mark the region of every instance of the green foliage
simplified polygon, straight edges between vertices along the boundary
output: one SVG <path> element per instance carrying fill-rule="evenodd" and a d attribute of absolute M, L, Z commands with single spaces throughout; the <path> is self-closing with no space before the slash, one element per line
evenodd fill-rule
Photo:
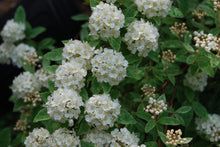
<path fill-rule="evenodd" d="M 16 11 L 15 13 L 14 20 L 19 23 L 25 23 L 26 19 L 26 16 L 24 8 L 21 6 L 19 6 Z"/>
<path fill-rule="evenodd" d="M 72 16 L 71 19 L 77 21 L 85 21 L 89 19 L 89 16 L 84 14 L 77 14 L 79 15 Z"/>
<path fill-rule="evenodd" d="M 0 143 L 2 147 L 8 147 L 10 145 L 11 139 L 11 132 L 9 128 L 6 128 L 0 131 Z"/>
<path fill-rule="evenodd" d="M 151 119 L 153 120 L 151 120 L 146 124 L 145 129 L 145 133 L 148 133 L 150 131 L 154 128 L 156 124 L 155 125 L 155 120 Z"/>
<path fill-rule="evenodd" d="M 47 114 L 47 110 L 48 109 L 44 108 L 40 110 L 34 118 L 33 122 L 37 122 L 47 120 L 51 119 L 50 118 L 49 114 Z"/>
<path fill-rule="evenodd" d="M 62 48 L 58 49 L 55 49 L 50 52 L 46 53 L 44 56 L 45 59 L 53 61 L 61 61 L 62 59 Z"/>
<path fill-rule="evenodd" d="M 136 121 L 130 113 L 123 109 L 122 109 L 118 118 L 117 122 L 120 124 L 136 124 Z"/>

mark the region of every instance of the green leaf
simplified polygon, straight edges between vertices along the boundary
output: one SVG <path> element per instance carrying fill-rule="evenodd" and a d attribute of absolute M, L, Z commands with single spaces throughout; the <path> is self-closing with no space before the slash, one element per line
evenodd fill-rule
<path fill-rule="evenodd" d="M 167 13 L 172 17 L 179 18 L 183 18 L 184 16 L 182 12 L 177 8 L 172 6 L 170 11 Z"/>
<path fill-rule="evenodd" d="M 197 56 L 193 54 L 189 56 L 188 56 L 186 60 L 187 64 L 191 64 L 195 61 Z"/>
<path fill-rule="evenodd" d="M 168 75 L 168 77 L 172 84 L 175 85 L 175 81 L 176 83 L 175 78 L 175 77 L 171 75 Z"/>
<path fill-rule="evenodd" d="M 79 130 L 77 132 L 77 136 L 79 136 L 87 133 L 90 129 L 90 127 L 87 122 L 83 119 L 80 124 Z"/>
<path fill-rule="evenodd" d="M 189 101 L 192 102 L 195 97 L 195 92 L 190 89 L 191 88 L 185 87 L 184 90 L 184 94 Z"/>
<path fill-rule="evenodd" d="M 121 37 L 117 38 L 112 37 L 108 39 L 109 43 L 113 50 L 119 51 L 121 44 Z"/>
<path fill-rule="evenodd" d="M 96 147 L 94 145 L 88 142 L 81 140 L 80 141 L 81 147 Z"/>
<path fill-rule="evenodd" d="M 45 59 L 53 61 L 61 61 L 62 59 L 62 53 L 63 51 L 61 47 L 60 49 L 56 49 L 52 51 L 45 54 L 44 57 Z"/>
<path fill-rule="evenodd" d="M 96 78 L 93 78 L 92 83 L 91 90 L 93 93 L 94 94 L 100 94 L 98 93 L 102 90 L 102 86 L 101 83 L 98 82 Z"/>
<path fill-rule="evenodd" d="M 92 8 L 93 7 L 97 7 L 95 6 L 99 4 L 98 1 L 94 0 L 90 0 L 90 7 Z"/>
<path fill-rule="evenodd" d="M 25 11 L 23 7 L 21 6 L 19 6 L 16 11 L 15 13 L 14 20 L 19 23 L 22 22 L 20 23 L 25 23 L 26 17 Z"/>
<path fill-rule="evenodd" d="M 137 80 L 138 80 L 142 79 L 145 75 L 146 73 L 146 69 L 142 68 L 138 68 L 135 66 L 129 66 L 127 69 L 127 77 L 133 78 Z"/>
<path fill-rule="evenodd" d="M 124 16 L 127 17 L 133 17 L 134 18 L 138 13 L 139 12 L 135 9 L 134 5 L 131 5 L 131 6 L 123 11 Z"/>
<path fill-rule="evenodd" d="M 183 106 L 179 108 L 174 112 L 177 113 L 187 113 L 193 108 L 190 106 Z"/>
<path fill-rule="evenodd" d="M 50 118 L 49 114 L 47 112 L 47 108 L 44 108 L 40 110 L 35 117 L 33 121 L 33 122 L 37 122 L 47 120 L 51 119 Z"/>
<path fill-rule="evenodd" d="M 150 114 L 143 111 L 139 111 L 141 112 L 136 112 L 135 115 L 140 118 L 147 121 L 153 120 L 152 119 Z"/>
<path fill-rule="evenodd" d="M 136 124 L 136 121 L 130 113 L 123 109 L 121 109 L 121 113 L 119 115 L 117 122 L 120 124 Z"/>
<path fill-rule="evenodd" d="M 170 49 L 174 48 L 174 49 L 178 48 L 182 48 L 181 44 L 180 44 L 179 40 L 168 40 L 161 42 L 161 48 L 172 48 Z"/>
<path fill-rule="evenodd" d="M 22 58 L 20 60 L 22 64 L 22 66 L 25 71 L 29 71 L 30 73 L 34 73 L 34 71 L 35 73 L 34 66 L 30 65 L 27 61 Z"/>
<path fill-rule="evenodd" d="M 106 92 L 106 94 L 110 93 L 112 87 L 110 87 L 112 86 L 107 83 L 102 82 L 104 83 L 102 83 L 102 88 L 105 94 Z"/>
<path fill-rule="evenodd" d="M 151 141 L 143 143 L 147 146 L 145 147 L 158 147 L 158 145 L 156 141 Z"/>
<path fill-rule="evenodd" d="M 154 61 L 158 63 L 159 63 L 159 58 L 158 53 L 154 52 L 155 51 L 150 51 L 148 55 L 149 57 L 150 58 Z"/>
<path fill-rule="evenodd" d="M 37 36 L 46 31 L 46 28 L 44 27 L 35 27 L 37 28 L 33 28 L 30 33 L 29 35 L 28 33 L 28 37 L 33 38 L 37 37 Z"/>
<path fill-rule="evenodd" d="M 89 32 L 88 28 L 82 28 L 82 30 L 80 32 L 80 39 L 83 40 L 88 36 Z"/>
<path fill-rule="evenodd" d="M 47 66 L 44 70 L 52 73 L 56 73 L 56 69 L 58 68 L 58 65 L 54 65 L 50 66 Z"/>
<path fill-rule="evenodd" d="M 211 17 L 215 19 L 218 18 L 218 17 L 213 8 L 210 8 L 209 6 L 202 4 L 200 4 L 199 7 L 204 11 Z"/>
<path fill-rule="evenodd" d="M 156 124 L 155 125 L 155 120 L 151 119 L 150 122 L 149 120 L 145 127 L 145 133 L 147 133 L 151 131 L 155 126 Z"/>
<path fill-rule="evenodd" d="M 195 102 L 192 103 L 192 107 L 197 116 L 202 117 L 200 118 L 208 119 L 208 113 L 206 109 L 203 105 L 198 102 L 193 101 Z"/>
<path fill-rule="evenodd" d="M 178 142 L 178 144 L 187 144 L 192 141 L 193 138 L 189 137 L 185 138 L 181 138 L 183 139 L 180 141 L 184 141 L 182 142 Z"/>
<path fill-rule="evenodd" d="M 164 100 L 162 101 L 166 102 L 166 98 L 165 94 L 161 95 L 157 100 Z"/>
<path fill-rule="evenodd" d="M 188 50 L 190 52 L 195 52 L 195 51 L 191 45 L 187 43 L 183 43 L 187 51 Z"/>
<path fill-rule="evenodd" d="M 184 0 L 179 0 L 177 1 L 179 6 L 179 7 L 181 11 L 184 15 L 188 12 L 189 6 L 188 5 L 188 1 Z"/>
<path fill-rule="evenodd" d="M 127 7 L 129 7 L 133 4 L 135 3 L 131 0 L 122 0 L 123 5 Z"/>
<path fill-rule="evenodd" d="M 89 19 L 89 16 L 85 14 L 77 14 L 79 15 L 75 15 L 71 17 L 72 20 L 79 21 L 85 21 Z"/>
<path fill-rule="evenodd" d="M 6 147 L 10 146 L 11 138 L 11 132 L 9 128 L 4 128 L 4 129 L 0 131 L 0 143 L 1 147 Z"/>
<path fill-rule="evenodd" d="M 134 17 L 126 17 L 125 20 L 124 27 L 126 27 L 136 20 L 136 18 Z"/>
<path fill-rule="evenodd" d="M 167 139 L 165 134 L 162 132 L 158 131 L 158 135 L 159 135 L 163 143 L 166 144 L 166 140 L 167 141 L 169 140 Z"/>
<path fill-rule="evenodd" d="M 202 56 L 198 56 L 197 63 L 198 61 L 198 65 L 201 70 L 209 75 L 209 76 L 214 77 L 216 71 L 211 67 L 210 63 L 210 59 L 208 57 L 204 56 L 200 55 Z"/>
<path fill-rule="evenodd" d="M 160 119 L 159 117 L 158 123 L 164 125 L 175 125 L 173 126 L 177 125 L 180 125 L 180 121 L 172 117 L 161 117 Z"/>
<path fill-rule="evenodd" d="M 49 92 L 42 92 L 44 93 L 40 93 L 40 96 L 45 104 L 47 101 L 48 96 L 52 93 Z"/>
<path fill-rule="evenodd" d="M 58 89 L 55 87 L 55 83 L 53 81 L 49 80 L 48 81 L 48 86 L 51 93 L 52 93 L 56 90 Z"/>
<path fill-rule="evenodd" d="M 181 125 L 185 126 L 185 122 L 182 116 L 178 114 L 174 114 L 175 118 L 179 121 Z"/>
<path fill-rule="evenodd" d="M 82 88 L 80 92 L 80 95 L 84 101 L 87 101 L 89 98 L 88 93 L 86 89 L 87 88 Z"/>
<path fill-rule="evenodd" d="M 14 112 L 19 111 L 25 104 L 23 99 L 19 99 L 17 98 L 14 104 L 13 111 Z"/>
<path fill-rule="evenodd" d="M 13 139 L 11 146 L 13 147 L 17 147 L 20 145 L 18 144 L 23 144 L 26 138 L 25 134 L 23 133 L 19 133 L 18 136 L 17 134 L 15 139 Z"/>
<path fill-rule="evenodd" d="M 116 89 L 112 89 L 110 93 L 112 99 L 116 99 L 119 98 L 120 94 L 121 95 L 120 91 Z"/>
<path fill-rule="evenodd" d="M 43 49 L 47 49 L 51 46 L 56 42 L 53 38 L 46 38 L 41 41 L 40 42 L 38 45 L 38 49 L 42 50 Z"/>

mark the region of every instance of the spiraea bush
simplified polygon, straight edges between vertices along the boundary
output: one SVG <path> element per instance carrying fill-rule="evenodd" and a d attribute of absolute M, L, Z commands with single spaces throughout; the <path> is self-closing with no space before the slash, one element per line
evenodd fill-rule
<path fill-rule="evenodd" d="M 220 111 L 219 107 L 220 83 L 219 73 L 220 63 L 220 2 L 216 0 L 130 0 L 87 0 L 91 7 L 91 17 L 83 14 L 72 16 L 72 20 L 85 21 L 80 34 L 80 38 L 64 40 L 62 49 L 54 46 L 55 41 L 51 38 L 46 38 L 36 43 L 33 39 L 46 30 L 42 27 L 33 28 L 25 19 L 25 10 L 19 6 L 14 17 L 6 23 L 1 33 L 4 42 L 0 46 L 0 63 L 5 64 L 12 64 L 25 71 L 13 79 L 11 89 L 13 93 L 9 100 L 14 103 L 13 112 L 20 112 L 20 118 L 13 125 L 9 124 L 7 128 L 0 128 L 0 146 L 9 146 L 16 147 L 25 146 L 29 147 L 64 146 L 71 147 L 75 146 L 90 147 L 136 147 L 189 146 L 197 147 L 220 146 Z"/>

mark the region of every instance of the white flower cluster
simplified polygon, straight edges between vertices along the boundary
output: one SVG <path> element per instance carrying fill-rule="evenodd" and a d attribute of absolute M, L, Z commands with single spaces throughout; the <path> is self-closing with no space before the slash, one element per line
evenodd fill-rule
<path fill-rule="evenodd" d="M 97 129 L 108 129 L 109 127 L 113 127 L 114 123 L 117 119 L 119 114 L 120 114 L 120 108 L 121 106 L 117 100 L 112 101 L 110 95 L 108 94 L 102 94 L 98 95 L 94 95 L 87 101 L 86 102 L 85 107 L 85 111 L 86 115 L 85 116 L 85 120 L 90 124 L 88 125 L 96 126 Z"/>
<path fill-rule="evenodd" d="M 205 34 L 204 31 L 199 32 L 195 31 L 194 33 L 195 37 L 193 38 L 195 42 L 195 46 L 199 48 L 200 47 L 204 48 L 207 52 L 214 51 L 219 51 L 220 45 L 219 46 L 220 40 L 220 38 L 218 38 L 214 36 L 212 35 L 214 34 L 208 33 L 210 34 Z"/>
<path fill-rule="evenodd" d="M 91 130 L 84 136 L 83 140 L 84 140 L 93 144 L 97 147 L 121 147 L 122 144 L 123 146 L 124 147 L 147 147 L 143 144 L 139 146 L 138 145 L 139 138 L 136 137 L 134 133 L 130 133 L 127 129 L 128 128 L 121 128 L 119 132 L 119 129 L 116 129 L 111 132 L 111 134 L 100 130 L 95 129 Z"/>
<path fill-rule="evenodd" d="M 80 140 L 78 136 L 76 136 L 76 134 L 74 130 L 71 131 L 65 128 L 60 128 L 54 132 L 51 136 L 49 140 L 48 139 L 49 145 L 51 147 L 76 147 L 81 146 L 80 144 Z"/>
<path fill-rule="evenodd" d="M 125 35 L 123 39 L 126 44 L 127 44 L 129 50 L 134 54 L 138 51 L 138 56 L 141 56 L 146 57 L 151 50 L 156 51 L 156 50 L 158 47 L 158 41 L 159 35 L 158 30 L 152 23 L 148 22 L 145 22 L 143 19 L 139 21 L 136 21 L 130 24 L 127 29 L 127 33 Z"/>
<path fill-rule="evenodd" d="M 54 91 L 52 95 L 47 98 L 48 100 L 46 104 L 45 105 L 47 109 L 47 113 L 49 114 L 51 119 L 64 123 L 64 122 L 69 121 L 69 126 L 73 126 L 73 118 L 77 119 L 81 111 L 80 110 L 80 106 L 83 106 L 84 104 L 81 97 L 76 91 L 68 89 L 64 89 L 60 88 L 55 91 Z"/>
<path fill-rule="evenodd" d="M 106 3 L 100 2 L 97 6 L 92 8 L 93 10 L 93 12 L 89 19 L 89 21 L 90 35 L 95 36 L 93 37 L 98 38 L 99 34 L 102 37 L 111 37 L 118 38 L 120 34 L 120 28 L 122 28 L 124 24 L 125 20 L 125 18 L 121 10 L 118 10 L 118 8 L 112 4 L 108 4 Z"/>
<path fill-rule="evenodd" d="M 21 23 L 19 23 L 15 22 L 12 18 L 11 20 L 8 20 L 3 28 L 2 33 L 1 31 L 1 35 L 4 41 L 7 42 L 16 42 L 16 41 L 24 39 L 25 37 L 24 30 L 25 32 L 25 24 Z"/>
<path fill-rule="evenodd" d="M 67 44 L 66 42 L 64 49 L 63 50 L 62 56 L 63 58 L 62 62 L 63 64 L 67 62 L 76 62 L 80 64 L 82 64 L 83 68 L 88 69 L 90 69 L 90 60 L 92 57 L 94 53 L 94 49 L 96 48 L 90 46 L 87 42 L 82 42 L 78 40 L 69 40 Z"/>
<path fill-rule="evenodd" d="M 192 90 L 197 91 L 202 91 L 200 92 L 204 91 L 204 89 L 207 84 L 208 75 L 206 73 L 197 71 L 195 74 L 196 75 L 192 75 L 190 71 L 188 71 L 188 72 L 185 76 L 185 78 L 183 82 L 184 85 L 191 88 Z"/>
<path fill-rule="evenodd" d="M 43 128 L 36 128 L 31 132 L 30 132 L 28 136 L 26 138 L 24 143 L 26 147 L 46 147 L 50 146 L 50 145 L 47 140 L 48 140 L 48 139 L 50 136 L 49 132 L 47 132 L 49 131 Z"/>
<path fill-rule="evenodd" d="M 48 80 L 54 81 L 55 76 L 56 75 L 50 72 L 45 71 L 43 68 L 40 69 L 35 72 L 35 75 L 40 83 L 41 87 L 47 87 L 48 89 Z"/>
<path fill-rule="evenodd" d="M 103 0 L 106 1 L 108 3 L 115 3 L 117 1 L 115 0 Z"/>
<path fill-rule="evenodd" d="M 159 16 L 166 17 L 171 8 L 172 4 L 173 3 L 169 0 L 135 0 L 135 2 L 138 8 L 138 11 L 142 12 L 144 14 L 149 18 L 156 16 Z"/>
<path fill-rule="evenodd" d="M 13 95 L 17 97 L 18 98 L 24 98 L 27 94 L 31 94 L 36 91 L 39 91 L 40 89 L 40 84 L 35 75 L 27 71 L 22 73 L 16 77 L 15 78 L 13 81 L 12 89 L 13 93 Z"/>
<path fill-rule="evenodd" d="M 157 100 L 151 97 L 150 96 L 148 103 L 150 104 L 145 107 L 147 108 L 143 110 L 146 112 L 149 112 L 153 114 L 158 115 L 164 111 L 168 110 L 167 109 L 167 104 L 164 104 L 166 103 L 162 100 Z"/>
<path fill-rule="evenodd" d="M 208 117 L 210 119 L 206 120 L 205 120 L 201 118 L 196 118 L 195 122 L 197 126 L 196 129 L 197 130 L 201 133 L 206 135 L 207 138 L 212 142 L 218 142 L 220 139 L 220 116 L 216 114 L 209 114 Z"/>
<path fill-rule="evenodd" d="M 55 84 L 57 87 L 64 88 L 68 88 L 73 89 L 77 91 L 79 91 L 85 85 L 84 80 L 85 82 L 85 76 L 87 75 L 87 71 L 86 70 L 82 68 L 81 64 L 79 64 L 75 62 L 76 63 L 64 63 L 64 64 L 59 66 L 56 71 L 55 78 Z"/>
<path fill-rule="evenodd" d="M 12 55 L 13 49 L 14 51 L 15 45 L 13 43 L 7 42 L 5 42 L 1 44 L 0 47 L 0 63 L 5 64 L 10 64 L 10 60 Z"/>
<path fill-rule="evenodd" d="M 117 143 L 119 142 L 126 145 L 126 147 L 133 146 L 138 146 L 139 139 L 134 133 L 130 133 L 128 129 L 126 128 L 121 128 L 120 130 L 118 129 L 113 130 L 111 133 L 111 135 L 112 135 L 114 139 L 112 143 L 113 146 L 119 147 L 121 146 Z"/>
<path fill-rule="evenodd" d="M 98 51 L 96 56 L 91 60 L 92 65 L 92 69 L 93 75 L 95 75 L 96 76 L 98 81 L 108 83 L 113 86 L 114 85 L 118 85 L 126 76 L 126 68 L 128 67 L 128 63 L 125 59 L 121 52 L 117 52 L 111 49 L 109 49 L 105 48 L 104 51 L 100 50 Z"/>
<path fill-rule="evenodd" d="M 92 129 L 94 130 L 90 130 L 84 137 L 83 140 L 89 142 L 93 144 L 97 147 L 103 147 L 110 146 L 111 143 L 113 138 L 112 138 L 111 134 L 105 132 L 97 129 Z"/>
<path fill-rule="evenodd" d="M 22 67 L 22 63 L 21 63 L 20 59 L 25 57 L 26 56 L 30 55 L 31 57 L 31 55 L 36 53 L 36 49 L 35 48 L 22 43 L 17 46 L 15 48 L 13 52 L 11 57 L 13 64 L 20 68 Z"/>

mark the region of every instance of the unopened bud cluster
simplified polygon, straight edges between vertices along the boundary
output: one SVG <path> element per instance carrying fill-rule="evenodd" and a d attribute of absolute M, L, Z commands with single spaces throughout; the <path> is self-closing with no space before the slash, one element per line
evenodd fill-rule
<path fill-rule="evenodd" d="M 166 144 L 169 145 L 177 146 L 177 144 L 183 144 L 184 142 L 185 140 L 186 142 L 186 138 L 181 138 L 182 133 L 181 129 L 175 130 L 174 132 L 174 129 L 170 129 L 172 130 L 167 130 L 166 137 L 169 141 L 166 141 Z"/>
<path fill-rule="evenodd" d="M 168 62 L 173 63 L 175 62 L 176 57 L 175 53 L 174 55 L 170 49 L 166 51 L 163 51 L 162 54 L 162 59 L 163 59 Z"/>
<path fill-rule="evenodd" d="M 33 93 L 29 93 L 24 96 L 24 102 L 30 102 L 34 105 L 32 106 L 36 106 L 37 101 L 38 102 L 41 102 L 42 100 L 40 96 L 40 95 L 39 91 L 34 91 Z"/>
<path fill-rule="evenodd" d="M 212 0 L 214 5 L 214 11 L 218 11 L 216 10 L 220 9 L 220 2 L 217 0 Z"/>
<path fill-rule="evenodd" d="M 194 34 L 195 37 L 192 39 L 195 41 L 195 45 L 196 47 L 200 47 L 204 48 L 207 52 L 214 51 L 219 51 L 220 45 L 219 46 L 220 42 L 220 38 L 217 37 L 210 33 L 209 34 L 205 34 L 204 31 L 200 31 L 200 32 L 195 31 Z"/>
<path fill-rule="evenodd" d="M 26 55 L 22 58 L 26 61 L 27 61 L 27 63 L 25 62 L 22 64 L 26 65 L 28 63 L 30 65 L 37 65 L 37 63 L 41 60 L 42 60 L 43 57 L 42 56 L 38 56 L 36 52 L 34 52 L 30 54 L 24 54 Z M 39 67 L 41 66 L 39 65 L 38 65 Z"/>
<path fill-rule="evenodd" d="M 19 119 L 16 123 L 15 127 L 13 129 L 16 131 L 20 131 L 26 133 L 27 129 L 31 128 L 30 127 L 30 125 L 27 125 L 27 119 L 21 120 L 23 119 Z"/>
<path fill-rule="evenodd" d="M 196 130 L 202 134 L 205 134 L 207 138 L 208 139 L 212 142 L 218 142 L 220 139 L 220 115 L 214 114 L 208 114 L 208 120 L 205 120 L 201 118 L 196 118 L 195 121 L 196 126 L 197 124 Z"/>
<path fill-rule="evenodd" d="M 178 35 L 178 36 L 183 37 L 184 34 L 189 32 L 187 29 L 186 23 L 185 22 L 181 23 L 179 23 L 175 22 L 174 24 L 175 25 L 170 27 L 171 32 Z"/>
<path fill-rule="evenodd" d="M 144 86 L 140 89 L 144 92 L 144 96 L 149 97 L 155 97 L 155 93 L 156 89 L 155 87 L 149 84 L 144 84 L 146 85 L 142 85 Z"/>
<path fill-rule="evenodd" d="M 150 96 L 148 103 L 149 103 L 146 107 L 145 109 L 144 107 L 144 111 L 148 113 L 149 111 L 152 115 L 153 113 L 153 117 L 156 115 L 158 115 L 167 110 L 167 104 L 164 104 L 166 103 L 162 100 L 157 100 L 151 97 Z"/>
<path fill-rule="evenodd" d="M 200 8 L 196 9 L 194 9 L 192 13 L 192 15 L 193 15 L 197 16 L 200 21 L 202 18 L 202 17 L 207 16 L 208 16 L 208 14 Z"/>

